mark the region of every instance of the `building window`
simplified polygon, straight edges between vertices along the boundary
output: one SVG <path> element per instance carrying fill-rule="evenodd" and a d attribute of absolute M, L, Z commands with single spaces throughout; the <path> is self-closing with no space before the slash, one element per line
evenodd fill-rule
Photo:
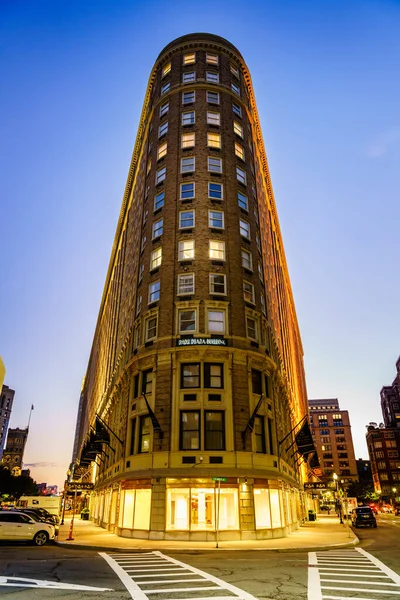
<path fill-rule="evenodd" d="M 231 88 L 233 92 L 239 96 L 240 96 L 240 87 L 236 84 L 233 81 L 231 84 Z"/>
<path fill-rule="evenodd" d="M 219 104 L 220 102 L 219 92 L 208 91 L 206 93 L 206 100 L 208 103 L 215 104 Z"/>
<path fill-rule="evenodd" d="M 195 224 L 195 211 L 193 210 L 189 210 L 185 211 L 180 211 L 179 216 L 179 228 L 182 229 L 189 228 L 193 228 Z"/>
<path fill-rule="evenodd" d="M 216 148 L 220 149 L 221 147 L 221 135 L 217 133 L 212 133 L 208 132 L 207 135 L 207 143 L 208 147 Z"/>
<path fill-rule="evenodd" d="M 219 58 L 218 55 L 214 54 L 207 53 L 206 56 L 206 60 L 207 64 L 218 66 L 219 62 Z"/>
<path fill-rule="evenodd" d="M 245 281 L 243 283 L 243 292 L 244 300 L 253 304 L 255 303 L 255 294 L 254 285 L 249 282 Z"/>
<path fill-rule="evenodd" d="M 257 342 L 258 340 L 258 325 L 257 320 L 252 317 L 246 317 L 246 323 L 247 337 Z"/>
<path fill-rule="evenodd" d="M 207 71 L 206 74 L 206 81 L 208 82 L 215 83 L 219 83 L 219 74 L 214 72 Z"/>
<path fill-rule="evenodd" d="M 152 369 L 148 369 L 150 370 L 143 371 L 142 374 L 142 393 L 146 394 L 147 395 L 151 395 L 152 393 L 153 376 L 153 372 Z"/>
<path fill-rule="evenodd" d="M 195 52 L 191 53 L 188 53 L 184 54 L 183 59 L 183 65 L 185 65 L 194 64 L 196 60 L 196 56 Z"/>
<path fill-rule="evenodd" d="M 145 331 L 146 342 L 155 339 L 157 336 L 157 326 L 158 320 L 157 315 L 146 320 Z"/>
<path fill-rule="evenodd" d="M 195 146 L 195 133 L 186 133 L 181 135 L 181 148 L 184 149 L 191 148 Z"/>
<path fill-rule="evenodd" d="M 183 334 L 194 333 L 196 330 L 196 310 L 178 310 L 178 322 L 179 324 L 178 331 Z"/>
<path fill-rule="evenodd" d="M 209 223 L 208 223 L 210 228 L 224 229 L 224 212 L 222 211 L 209 210 Z"/>
<path fill-rule="evenodd" d="M 230 66 L 230 70 L 233 75 L 238 78 L 240 77 L 239 69 L 234 65 L 232 63 Z"/>
<path fill-rule="evenodd" d="M 261 453 L 266 454 L 266 445 L 265 432 L 264 417 L 258 415 L 255 417 L 254 426 L 255 443 L 256 449 L 256 453 Z"/>
<path fill-rule="evenodd" d="M 160 138 L 168 133 L 168 121 L 165 121 L 164 123 L 159 126 L 158 135 L 159 139 Z"/>
<path fill-rule="evenodd" d="M 139 450 L 138 448 L 139 453 L 146 453 L 150 452 L 150 418 L 151 417 L 147 416 L 140 417 L 139 436 Z"/>
<path fill-rule="evenodd" d="M 194 294 L 195 288 L 195 276 L 193 272 L 189 274 L 178 274 L 177 293 L 179 295 L 183 295 Z"/>
<path fill-rule="evenodd" d="M 218 112 L 207 111 L 207 124 L 215 126 L 220 126 L 220 113 Z"/>
<path fill-rule="evenodd" d="M 189 111 L 187 112 L 183 112 L 182 115 L 182 126 L 192 125 L 195 124 L 195 111 Z"/>
<path fill-rule="evenodd" d="M 248 212 L 248 197 L 240 192 L 238 192 L 238 203 L 239 207 L 247 212 Z"/>
<path fill-rule="evenodd" d="M 166 115 L 168 113 L 169 109 L 169 102 L 167 102 L 160 106 L 159 116 L 162 117 Z"/>
<path fill-rule="evenodd" d="M 225 332 L 225 311 L 221 310 L 207 310 L 208 326 L 208 332 L 220 335 L 223 335 Z"/>
<path fill-rule="evenodd" d="M 162 77 L 164 77 L 168 74 L 170 73 L 171 69 L 171 62 L 170 62 L 163 66 L 162 71 Z"/>
<path fill-rule="evenodd" d="M 213 199 L 222 200 L 223 198 L 223 188 L 222 184 L 209 182 L 208 185 L 208 197 Z"/>
<path fill-rule="evenodd" d="M 245 154 L 244 149 L 242 145 L 236 142 L 235 143 L 235 153 L 237 157 L 244 161 L 245 159 Z"/>
<path fill-rule="evenodd" d="M 160 280 L 158 280 L 149 284 L 149 303 L 152 303 L 160 300 Z"/>
<path fill-rule="evenodd" d="M 163 95 L 169 91 L 171 85 L 169 81 L 161 86 L 161 95 Z"/>
<path fill-rule="evenodd" d="M 225 450 L 225 436 L 224 411 L 205 411 L 204 414 L 205 424 L 204 437 L 204 446 L 205 450 Z"/>
<path fill-rule="evenodd" d="M 160 184 L 161 182 L 165 180 L 166 176 L 166 167 L 162 167 L 162 168 L 156 171 L 156 176 L 155 181 L 156 185 Z"/>
<path fill-rule="evenodd" d="M 224 261 L 225 259 L 225 242 L 223 241 L 211 240 L 209 242 L 209 258 L 213 260 L 219 260 Z"/>
<path fill-rule="evenodd" d="M 247 183 L 246 172 L 242 169 L 240 167 L 236 167 L 236 176 L 238 181 L 244 185 L 248 184 Z"/>
<path fill-rule="evenodd" d="M 195 102 L 195 91 L 188 91 L 182 93 L 182 104 L 190 104 Z"/>
<path fill-rule="evenodd" d="M 158 146 L 157 153 L 157 160 L 159 160 L 163 158 L 167 153 L 167 142 L 165 142 Z"/>
<path fill-rule="evenodd" d="M 160 247 L 151 252 L 150 265 L 150 269 L 151 271 L 161 266 L 162 260 L 162 247 Z"/>
<path fill-rule="evenodd" d="M 186 158 L 182 158 L 181 161 L 181 173 L 190 173 L 195 171 L 195 157 L 188 157 Z"/>
<path fill-rule="evenodd" d="M 242 219 L 240 219 L 239 222 L 239 227 L 240 235 L 247 239 L 250 239 L 250 224 Z"/>
<path fill-rule="evenodd" d="M 152 238 L 153 240 L 159 237 L 163 234 L 163 218 L 161 218 L 154 222 L 152 228 Z"/>
<path fill-rule="evenodd" d="M 224 274 L 210 273 L 209 277 L 210 289 L 210 294 L 217 295 L 226 295 L 226 275 Z"/>
<path fill-rule="evenodd" d="M 139 275 L 138 277 L 139 283 L 142 281 L 144 272 L 144 264 L 141 264 L 139 270 Z"/>
<path fill-rule="evenodd" d="M 260 262 L 258 262 L 258 272 L 259 278 L 262 283 L 264 282 L 263 270 L 262 266 Z"/>
<path fill-rule="evenodd" d="M 233 113 L 239 117 L 242 117 L 242 110 L 240 106 L 234 103 L 232 103 L 232 107 Z"/>
<path fill-rule="evenodd" d="M 194 259 L 195 253 L 195 244 L 194 240 L 183 240 L 185 241 L 180 241 L 178 245 L 178 260 L 181 261 L 189 260 Z"/>
<path fill-rule="evenodd" d="M 180 198 L 181 200 L 194 199 L 195 197 L 195 186 L 194 182 L 190 183 L 185 183 L 180 185 Z"/>
<path fill-rule="evenodd" d="M 137 297 L 136 308 L 136 315 L 140 314 L 141 310 L 142 302 L 142 296 L 141 294 Z"/>
<path fill-rule="evenodd" d="M 263 390 L 262 389 L 262 372 L 256 369 L 252 369 L 251 371 L 252 385 L 252 393 L 254 394 L 261 395 Z"/>
<path fill-rule="evenodd" d="M 239 122 L 235 121 L 234 120 L 233 127 L 234 133 L 240 137 L 243 138 L 243 128 L 241 124 Z"/>
<path fill-rule="evenodd" d="M 180 450 L 200 450 L 200 411 L 181 411 L 180 434 Z"/>
<path fill-rule="evenodd" d="M 260 294 L 260 301 L 262 313 L 265 315 L 263 316 L 267 316 L 266 304 L 265 297 L 264 293 L 262 291 Z"/>
<path fill-rule="evenodd" d="M 196 79 L 196 73 L 193 71 L 189 71 L 191 72 L 187 72 L 183 73 L 182 78 L 182 83 L 191 83 L 195 81 Z"/>
<path fill-rule="evenodd" d="M 200 363 L 185 363 L 181 365 L 181 389 L 194 388 L 200 388 Z"/>
<path fill-rule="evenodd" d="M 211 172 L 221 174 L 222 172 L 222 158 L 208 157 L 208 171 Z"/>
<path fill-rule="evenodd" d="M 204 388 L 216 388 L 221 389 L 224 387 L 223 374 L 223 364 L 217 363 L 204 363 Z"/>
<path fill-rule="evenodd" d="M 165 196 L 165 192 L 163 191 L 161 192 L 155 196 L 154 201 L 154 209 L 155 211 L 163 207 L 164 206 Z"/>

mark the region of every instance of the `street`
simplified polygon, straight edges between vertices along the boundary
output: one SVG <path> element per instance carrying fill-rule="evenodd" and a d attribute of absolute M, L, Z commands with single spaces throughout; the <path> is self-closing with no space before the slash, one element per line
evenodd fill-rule
<path fill-rule="evenodd" d="M 308 552 L 230 551 L 197 551 L 101 552 L 49 545 L 39 548 L 26 545 L 0 545 L 0 595 L 6 599 L 13 597 L 16 591 L 22 600 L 67 598 L 82 599 L 98 597 L 105 600 L 129 599 L 152 600 L 214 598 L 234 598 L 246 600 L 310 600 L 337 597 L 383 599 L 387 588 L 389 598 L 400 593 L 395 580 L 384 571 L 385 566 L 400 575 L 400 559 L 399 546 L 400 518 L 386 515 L 378 518 L 378 529 L 355 529 L 361 543 L 359 547 L 321 552 Z M 346 595 L 337 591 L 321 594 L 316 583 L 315 575 L 316 571 L 329 573 L 326 585 L 338 589 L 338 584 L 345 585 Z M 370 577 L 369 584 L 361 583 Z"/>

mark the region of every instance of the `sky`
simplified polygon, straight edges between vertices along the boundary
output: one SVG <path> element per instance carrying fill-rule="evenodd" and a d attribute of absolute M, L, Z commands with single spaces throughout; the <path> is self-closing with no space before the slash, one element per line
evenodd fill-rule
<path fill-rule="evenodd" d="M 110 254 L 150 69 L 162 48 L 180 35 L 202 31 L 224 36 L 243 54 L 252 76 L 300 326 L 309 398 L 338 398 L 342 409 L 350 412 L 356 456 L 366 458 L 365 426 L 369 421 L 381 422 L 380 389 L 394 381 L 396 360 L 400 354 L 400 281 L 398 263 L 400 252 L 400 116 L 399 109 L 400 87 L 400 1 L 394 0 L 204 0 L 197 2 L 162 0 L 138 1 L 132 0 L 0 0 L 0 62 L 2 90 L 0 94 L 0 155 L 1 167 L 0 210 L 1 251 L 0 266 L 0 352 L 7 370 L 5 384 L 16 390 L 11 427 L 26 427 L 30 408 L 34 404 L 24 462 L 38 482 L 61 485 L 70 462 L 80 388 L 86 370 Z"/>

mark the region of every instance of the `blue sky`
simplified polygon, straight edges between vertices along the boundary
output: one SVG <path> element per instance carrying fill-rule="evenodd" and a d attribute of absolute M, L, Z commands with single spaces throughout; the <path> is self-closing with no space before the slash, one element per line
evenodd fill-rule
<path fill-rule="evenodd" d="M 364 435 L 366 422 L 381 420 L 379 390 L 394 380 L 396 360 L 400 353 L 399 202 L 400 117 L 399 112 L 400 2 L 385 0 L 270 0 L 242 2 L 235 0 L 203 0 L 200 12 L 197 3 L 163 0 L 32 1 L 4 0 L 0 4 L 0 65 L 2 74 L 0 155 L 2 170 L 0 218 L 1 236 L 0 350 L 7 369 L 6 384 L 16 390 L 11 426 L 26 426 L 31 403 L 35 405 L 25 459 L 37 481 L 61 484 L 71 455 L 76 414 L 82 377 L 85 372 L 107 267 L 148 77 L 155 59 L 164 46 L 179 35 L 203 30 L 225 37 L 240 49 L 252 74 L 297 309 L 304 350 L 309 398 L 338 397 L 342 408 L 350 411 L 356 455 L 367 457 Z"/>

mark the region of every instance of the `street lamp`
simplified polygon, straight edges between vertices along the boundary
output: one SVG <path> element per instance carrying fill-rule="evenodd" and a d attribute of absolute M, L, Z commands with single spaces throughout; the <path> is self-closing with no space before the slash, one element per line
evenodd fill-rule
<path fill-rule="evenodd" d="M 393 498 L 391 499 L 392 503 L 392 507 L 394 508 L 394 505 L 396 497 L 397 488 L 393 487 L 392 490 L 393 494 Z"/>
<path fill-rule="evenodd" d="M 336 484 L 337 502 L 339 512 L 340 522 L 342 524 L 343 524 L 342 513 L 342 507 L 341 502 L 339 498 L 339 490 L 338 475 L 335 473 L 333 473 L 333 478 Z"/>

